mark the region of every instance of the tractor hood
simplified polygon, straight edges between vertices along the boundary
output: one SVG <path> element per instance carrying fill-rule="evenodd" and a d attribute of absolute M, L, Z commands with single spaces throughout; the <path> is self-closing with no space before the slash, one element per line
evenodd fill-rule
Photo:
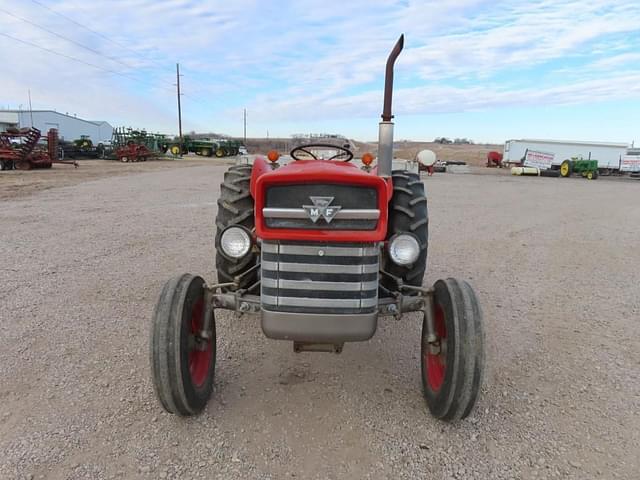
<path fill-rule="evenodd" d="M 254 163 L 251 181 L 251 193 L 255 201 L 255 225 L 258 238 L 269 240 L 331 241 L 346 242 L 373 242 L 385 240 L 387 225 L 387 204 L 394 191 L 391 182 L 380 177 L 373 172 L 367 172 L 348 162 L 313 160 L 294 161 L 274 168 L 262 157 L 257 157 Z"/>

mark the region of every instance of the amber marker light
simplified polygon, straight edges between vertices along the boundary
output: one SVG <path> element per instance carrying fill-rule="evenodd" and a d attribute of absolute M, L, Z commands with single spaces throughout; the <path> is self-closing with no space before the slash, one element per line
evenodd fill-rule
<path fill-rule="evenodd" d="M 362 163 L 367 166 L 370 166 L 373 162 L 374 158 L 372 154 L 370 153 L 364 153 L 361 158 Z"/>
<path fill-rule="evenodd" d="M 279 153 L 275 150 L 272 150 L 268 152 L 267 156 L 268 160 L 272 162 L 276 162 L 279 158 L 280 157 Z"/>

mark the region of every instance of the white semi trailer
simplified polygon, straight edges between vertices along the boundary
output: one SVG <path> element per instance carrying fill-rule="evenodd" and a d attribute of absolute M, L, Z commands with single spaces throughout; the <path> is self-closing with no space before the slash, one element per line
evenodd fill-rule
<path fill-rule="evenodd" d="M 563 161 L 574 157 L 597 160 L 599 169 L 620 170 L 621 158 L 627 155 L 628 144 L 622 143 L 615 143 L 568 141 L 528 139 L 505 141 L 503 162 L 515 163 L 524 161 L 528 157 L 537 157 L 550 163 L 549 168 L 558 168 Z"/>

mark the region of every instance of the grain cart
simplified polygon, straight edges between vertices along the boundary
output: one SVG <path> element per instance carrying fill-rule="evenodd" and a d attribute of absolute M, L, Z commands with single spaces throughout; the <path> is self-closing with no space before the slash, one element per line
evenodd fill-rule
<path fill-rule="evenodd" d="M 580 158 L 572 157 L 571 159 L 567 159 L 562 162 L 560 166 L 560 177 L 570 177 L 573 173 L 577 173 L 589 180 L 593 180 L 598 178 L 598 160 L 585 160 Z"/>
<path fill-rule="evenodd" d="M 484 356 L 483 320 L 477 297 L 468 282 L 451 278 L 436 281 L 431 288 L 423 288 L 428 242 L 427 198 L 417 170 L 393 170 L 393 124 L 391 120 L 393 66 L 405 43 L 402 35 L 387 60 L 384 102 L 376 167 L 371 156 L 363 155 L 364 168 L 350 163 L 354 155 L 349 148 L 314 143 L 294 147 L 287 164 L 273 151 L 265 158 L 258 156 L 252 165 L 234 165 L 227 170 L 218 203 L 215 240 L 218 283 L 208 283 L 199 276 L 186 273 L 170 279 L 164 286 L 153 314 L 150 348 L 152 379 L 161 405 L 171 413 L 187 416 L 201 412 L 213 391 L 217 348 L 216 313 L 220 308 L 257 316 L 267 338 L 291 341 L 295 352 L 341 352 L 345 343 L 368 340 L 375 334 L 379 317 L 392 316 L 400 320 L 406 312 L 422 313 L 422 330 L 419 341 L 422 384 L 426 404 L 435 417 L 449 421 L 466 417 L 475 405 L 482 383 Z M 315 153 L 325 147 L 334 152 L 323 160 Z"/>

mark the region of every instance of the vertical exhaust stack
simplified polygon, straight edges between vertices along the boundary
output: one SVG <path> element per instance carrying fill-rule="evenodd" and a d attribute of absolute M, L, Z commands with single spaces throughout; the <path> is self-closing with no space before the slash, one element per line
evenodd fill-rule
<path fill-rule="evenodd" d="M 394 65 L 397 58 L 403 49 L 404 41 L 404 34 L 402 34 L 395 45 L 387 60 L 386 67 L 385 81 L 384 100 L 382 120 L 379 124 L 378 157 L 378 175 L 386 178 L 391 177 L 392 170 L 393 148 L 393 138 L 392 105 L 393 85 Z"/>

